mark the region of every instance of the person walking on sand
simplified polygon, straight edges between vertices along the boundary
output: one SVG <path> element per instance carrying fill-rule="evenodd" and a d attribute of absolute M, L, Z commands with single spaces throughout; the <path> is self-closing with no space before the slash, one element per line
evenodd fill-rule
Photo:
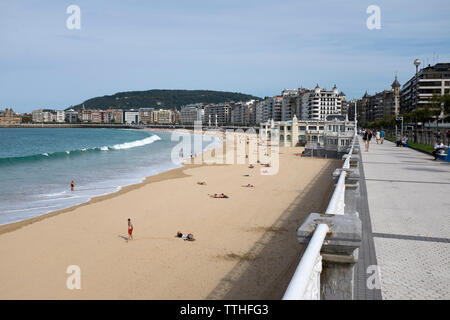
<path fill-rule="evenodd" d="M 74 191 L 74 182 L 72 179 L 71 184 L 71 191 Z"/>
<path fill-rule="evenodd" d="M 133 226 L 131 222 L 130 218 L 128 218 L 128 236 L 129 234 L 128 240 L 133 240 L 132 231 L 133 233 Z"/>

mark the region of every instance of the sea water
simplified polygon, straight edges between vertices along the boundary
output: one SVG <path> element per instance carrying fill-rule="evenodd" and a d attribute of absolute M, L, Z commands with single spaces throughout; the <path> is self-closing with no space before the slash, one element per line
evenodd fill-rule
<path fill-rule="evenodd" d="M 19 221 L 89 201 L 93 197 L 118 191 L 121 187 L 142 182 L 145 177 L 157 174 L 180 166 L 180 162 L 172 161 L 171 156 L 172 149 L 182 141 L 171 141 L 172 132 L 120 129 L 72 128 L 0 128 L 0 225 Z M 217 139 L 210 141 L 202 143 L 203 150 L 217 147 L 221 142 Z M 75 191 L 70 191 L 70 184 L 73 179 L 75 184 Z M 189 135 L 193 147 L 193 135 Z"/>

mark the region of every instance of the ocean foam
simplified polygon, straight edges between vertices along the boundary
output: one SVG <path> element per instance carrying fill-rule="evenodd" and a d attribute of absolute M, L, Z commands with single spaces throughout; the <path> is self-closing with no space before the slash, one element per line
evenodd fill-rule
<path fill-rule="evenodd" d="M 149 137 L 144 139 L 131 142 L 127 142 L 122 144 L 117 144 L 110 147 L 108 148 L 115 150 L 128 149 L 146 145 L 162 139 L 160 137 L 156 135 L 153 135 Z"/>

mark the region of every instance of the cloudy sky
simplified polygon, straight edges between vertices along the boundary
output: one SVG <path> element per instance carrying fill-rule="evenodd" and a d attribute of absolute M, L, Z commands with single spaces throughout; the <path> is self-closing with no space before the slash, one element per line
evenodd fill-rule
<path fill-rule="evenodd" d="M 425 63 L 450 62 L 450 0 L 394 0 L 290 1 L 238 0 L 217 1 L 211 0 L 201 1 L 105 0 L 37 1 L 1 0 L 0 5 L 0 108 L 13 106 L 16 111 L 24 112 L 43 107 L 64 108 L 95 96 L 113 94 L 120 91 L 158 89 L 205 89 L 243 92 L 263 97 L 278 94 L 283 88 L 312 87 L 317 83 L 322 87 L 331 88 L 334 83 L 351 98 L 389 88 L 396 72 L 402 84 L 414 74 L 413 60 L 418 57 Z M 67 7 L 73 3 L 81 8 L 81 30 L 70 30 L 66 27 Z M 365 12 L 369 5 L 378 5 L 381 10 L 381 30 L 369 30 L 365 24 L 369 15 Z"/>

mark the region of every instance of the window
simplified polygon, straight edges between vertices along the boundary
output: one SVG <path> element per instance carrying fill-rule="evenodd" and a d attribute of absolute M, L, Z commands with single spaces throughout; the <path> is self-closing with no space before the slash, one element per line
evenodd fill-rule
<path fill-rule="evenodd" d="M 311 130 L 317 130 L 317 126 L 309 126 L 308 129 Z"/>
<path fill-rule="evenodd" d="M 306 126 L 299 126 L 299 130 L 302 131 L 306 130 Z"/>

